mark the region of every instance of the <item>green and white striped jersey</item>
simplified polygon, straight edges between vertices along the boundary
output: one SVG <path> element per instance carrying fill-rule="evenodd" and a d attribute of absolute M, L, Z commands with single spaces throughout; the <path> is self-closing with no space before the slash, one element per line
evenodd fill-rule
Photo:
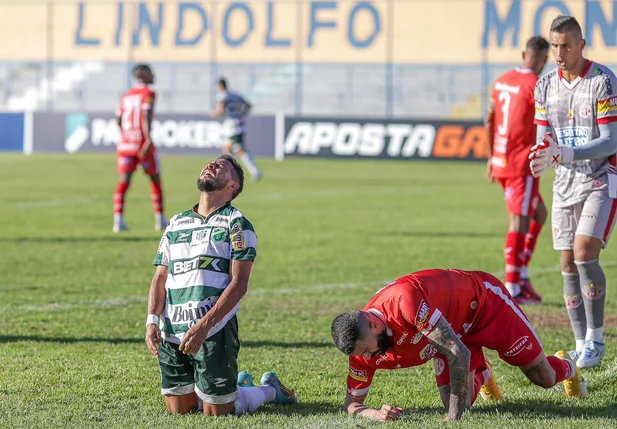
<path fill-rule="evenodd" d="M 230 283 L 230 260 L 256 260 L 257 237 L 253 227 L 243 214 L 228 203 L 205 218 L 196 213 L 197 205 L 192 209 L 174 216 L 162 237 L 153 264 L 168 266 L 168 277 L 166 283 L 166 306 L 160 325 L 165 340 L 179 344 L 185 332 L 207 313 L 212 308 L 223 291 Z M 208 332 L 209 337 L 220 331 L 239 309 L 239 304 Z"/>

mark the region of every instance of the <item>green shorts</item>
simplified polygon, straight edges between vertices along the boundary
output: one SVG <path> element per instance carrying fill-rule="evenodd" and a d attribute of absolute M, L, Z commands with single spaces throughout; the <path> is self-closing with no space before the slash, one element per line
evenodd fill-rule
<path fill-rule="evenodd" d="M 223 329 L 206 340 L 196 355 L 186 355 L 179 350 L 179 345 L 165 340 L 159 348 L 159 361 L 162 385 L 161 394 L 175 396 L 189 394 L 195 392 L 200 399 L 209 404 L 224 404 L 233 402 L 240 396 L 236 386 L 238 372 L 237 365 L 237 358 L 240 347 L 237 319 L 235 315 L 227 323 Z"/>
<path fill-rule="evenodd" d="M 242 146 L 244 143 L 244 133 L 239 134 L 235 135 L 229 137 L 229 139 L 235 146 L 236 144 Z"/>

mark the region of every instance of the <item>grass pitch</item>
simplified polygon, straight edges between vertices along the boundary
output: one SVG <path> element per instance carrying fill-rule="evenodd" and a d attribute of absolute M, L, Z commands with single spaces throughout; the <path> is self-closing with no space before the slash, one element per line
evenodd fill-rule
<path fill-rule="evenodd" d="M 238 315 L 242 345 L 238 364 L 259 378 L 266 370 L 275 370 L 300 399 L 296 407 L 265 406 L 253 415 L 212 419 L 200 415 L 168 416 L 160 391 L 158 364 L 143 342 L 147 295 L 160 233 L 155 232 L 148 184 L 142 174 L 136 175 L 126 201 L 126 218 L 131 231 L 122 235 L 111 234 L 112 195 L 115 187 L 115 157 L 107 155 L 36 155 L 31 157 L 0 155 L 0 251 L 0 427 L 55 427 L 292 428 L 443 427 L 444 412 L 434 381 L 432 365 L 377 374 L 366 405 L 379 408 L 384 402 L 411 410 L 400 422 L 383 424 L 347 415 L 339 410 L 345 395 L 346 358 L 333 347 L 329 333 L 330 321 L 340 312 L 362 307 L 383 283 L 418 269 L 437 267 L 486 270 L 503 276 L 503 244 L 507 223 L 501 188 L 483 182 L 483 163 L 307 160 L 259 161 L 266 174 L 259 184 L 248 183 L 235 205 L 253 222 L 259 238 L 258 255 L 249 290 Z M 590 397 L 582 401 L 566 399 L 561 387 L 545 390 L 532 385 L 518 369 L 507 366 L 492 352 L 496 378 L 506 397 L 500 404 L 479 402 L 453 427 L 512 428 L 617 428 L 617 304 L 612 291 L 617 279 L 617 255 L 614 244 L 600 256 L 608 281 L 606 334 L 608 354 L 599 368 L 585 371 Z M 551 249 L 550 226 L 543 230 L 531 267 L 532 281 L 545 300 L 542 306 L 524 307 L 549 353 L 574 346 L 563 300 L 557 253 Z M 207 157 L 162 157 L 167 216 L 189 209 L 197 201 L 196 178 Z M 551 174 L 542 181 L 543 196 L 550 203 Z"/>

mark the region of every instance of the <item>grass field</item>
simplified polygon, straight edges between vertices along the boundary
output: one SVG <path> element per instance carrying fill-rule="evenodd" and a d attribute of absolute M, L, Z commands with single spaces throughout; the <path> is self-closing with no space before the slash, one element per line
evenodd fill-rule
<path fill-rule="evenodd" d="M 442 427 L 444 413 L 434 381 L 432 365 L 396 371 L 378 372 L 366 404 L 377 408 L 386 403 L 414 410 L 397 423 L 377 423 L 344 414 L 339 410 L 345 395 L 346 359 L 332 344 L 329 332 L 331 320 L 341 312 L 362 307 L 384 282 L 421 268 L 441 267 L 485 270 L 502 275 L 506 217 L 501 189 L 483 182 L 484 164 L 378 161 L 260 160 L 266 176 L 259 184 L 248 183 L 235 204 L 253 222 L 259 238 L 258 256 L 250 286 L 239 313 L 241 339 L 240 366 L 258 377 L 267 370 L 275 370 L 301 401 L 293 407 L 265 406 L 253 415 L 210 419 L 200 415 L 168 416 L 160 390 L 158 364 L 143 342 L 148 288 L 154 269 L 151 264 L 160 236 L 154 229 L 148 182 L 141 174 L 136 176 L 127 198 L 126 218 L 131 231 L 123 235 L 111 234 L 111 205 L 115 182 L 115 157 L 104 155 L 17 156 L 4 154 L 0 156 L 0 250 L 0 428 L 33 427 L 291 428 Z M 446 426 L 494 428 L 617 428 L 617 304 L 613 290 L 617 276 L 617 247 L 614 243 L 601 257 L 609 284 L 607 307 L 607 355 L 600 368 L 585 371 L 590 396 L 584 401 L 566 399 L 561 386 L 546 391 L 530 384 L 520 371 L 494 358 L 496 378 L 506 397 L 502 403 L 478 402 L 462 421 Z M 551 247 L 550 228 L 544 228 L 531 268 L 532 280 L 546 303 L 525 309 L 549 353 L 574 346 L 563 300 L 557 253 Z M 207 159 L 196 157 L 163 157 L 167 216 L 186 210 L 197 201 L 196 178 Z M 541 187 L 550 204 L 550 174 Z"/>

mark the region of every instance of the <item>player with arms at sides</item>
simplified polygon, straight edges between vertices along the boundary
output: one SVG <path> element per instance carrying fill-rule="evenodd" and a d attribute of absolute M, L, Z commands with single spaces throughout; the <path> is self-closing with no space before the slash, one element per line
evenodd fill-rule
<path fill-rule="evenodd" d="M 491 183 L 499 182 L 504 190 L 507 210 L 509 215 L 509 228 L 506 237 L 504 252 L 506 265 L 505 278 L 505 286 L 518 304 L 541 303 L 541 297 L 530 283 L 527 267 L 532 257 L 538 237 L 547 216 L 547 210 L 539 191 L 539 179 L 533 177 L 529 168 L 528 157 L 530 149 L 535 143 L 536 129 L 534 122 L 535 105 L 534 100 L 534 91 L 537 80 L 547 61 L 549 45 L 543 37 L 533 37 L 527 42 L 526 49 L 523 53 L 523 65 L 508 72 L 497 79 L 493 87 L 486 120 L 486 126 L 490 153 L 487 172 L 487 180 Z"/>
<path fill-rule="evenodd" d="M 255 163 L 253 157 L 245 148 L 245 131 L 246 119 L 252 106 L 240 94 L 229 91 L 226 79 L 220 77 L 217 82 L 217 108 L 209 115 L 214 118 L 224 117 L 223 126 L 225 134 L 228 140 L 222 146 L 223 153 L 232 154 L 239 159 L 252 176 L 253 180 L 257 181 L 262 177 L 262 173 Z"/>
<path fill-rule="evenodd" d="M 119 107 L 116 112 L 117 121 L 121 131 L 121 137 L 117 147 L 117 167 L 119 175 L 119 180 L 114 196 L 114 218 L 113 231 L 117 233 L 128 229 L 124 219 L 124 208 L 125 196 L 130 184 L 132 176 L 139 164 L 150 178 L 151 186 L 151 197 L 155 213 L 155 230 L 164 230 L 168 223 L 167 219 L 164 214 L 163 195 L 158 157 L 150 135 L 155 101 L 155 93 L 149 86 L 154 83 L 154 76 L 150 67 L 145 64 L 139 64 L 134 67 L 133 72 L 136 84 L 123 95 Z"/>
<path fill-rule="evenodd" d="M 550 32 L 551 49 L 559 67 L 538 81 L 535 98 L 536 104 L 537 144 L 529 155 L 532 173 L 537 177 L 550 167 L 555 167 L 552 213 L 553 247 L 560 252 L 560 262 L 564 283 L 564 296 L 577 348 L 571 352 L 579 368 L 597 367 L 605 353 L 604 335 L 603 331 L 606 290 L 606 278 L 599 261 L 600 251 L 606 247 L 614 226 L 617 209 L 617 175 L 615 170 L 617 145 L 617 80 L 613 72 L 605 66 L 586 59 L 583 55 L 585 43 L 579 23 L 572 16 L 559 16 L 552 22 Z"/>
<path fill-rule="evenodd" d="M 531 382 L 544 388 L 550 388 L 563 380 L 568 397 L 586 397 L 586 387 L 579 371 L 564 350 L 553 356 L 545 356 L 542 346 L 532 326 L 500 280 L 486 272 L 449 269 L 432 269 L 415 272 L 391 282 L 376 293 L 362 310 L 343 313 L 334 319 L 331 330 L 334 343 L 340 351 L 349 356 L 349 369 L 344 409 L 349 413 L 379 420 L 392 420 L 402 416 L 401 408 L 384 405 L 379 410 L 366 407 L 364 403 L 376 371 L 381 368 L 389 370 L 422 365 L 433 358 L 438 390 L 448 414 L 445 420 L 459 420 L 465 409 L 471 407 L 482 389 L 487 399 L 500 399 L 501 393 L 494 380 L 482 347 L 497 351 L 501 359 L 510 365 L 519 367 Z"/>
<path fill-rule="evenodd" d="M 169 413 L 185 413 L 202 407 L 205 415 L 241 414 L 253 411 L 264 403 L 291 404 L 298 402 L 296 396 L 282 384 L 274 372 L 266 372 L 261 379 L 262 386 L 252 387 L 252 377 L 245 372 L 237 374 L 237 360 L 240 344 L 236 314 L 240 306 L 240 301 L 248 290 L 249 279 L 256 255 L 257 237 L 252 225 L 230 202 L 242 192 L 245 173 L 232 155 L 221 155 L 200 172 L 197 183 L 200 194 L 199 202 L 191 209 L 172 217 L 162 237 L 153 264 L 157 267 L 150 287 L 146 328 L 146 344 L 159 361 L 163 394 Z M 237 383 L 245 387 L 239 389 Z"/>

